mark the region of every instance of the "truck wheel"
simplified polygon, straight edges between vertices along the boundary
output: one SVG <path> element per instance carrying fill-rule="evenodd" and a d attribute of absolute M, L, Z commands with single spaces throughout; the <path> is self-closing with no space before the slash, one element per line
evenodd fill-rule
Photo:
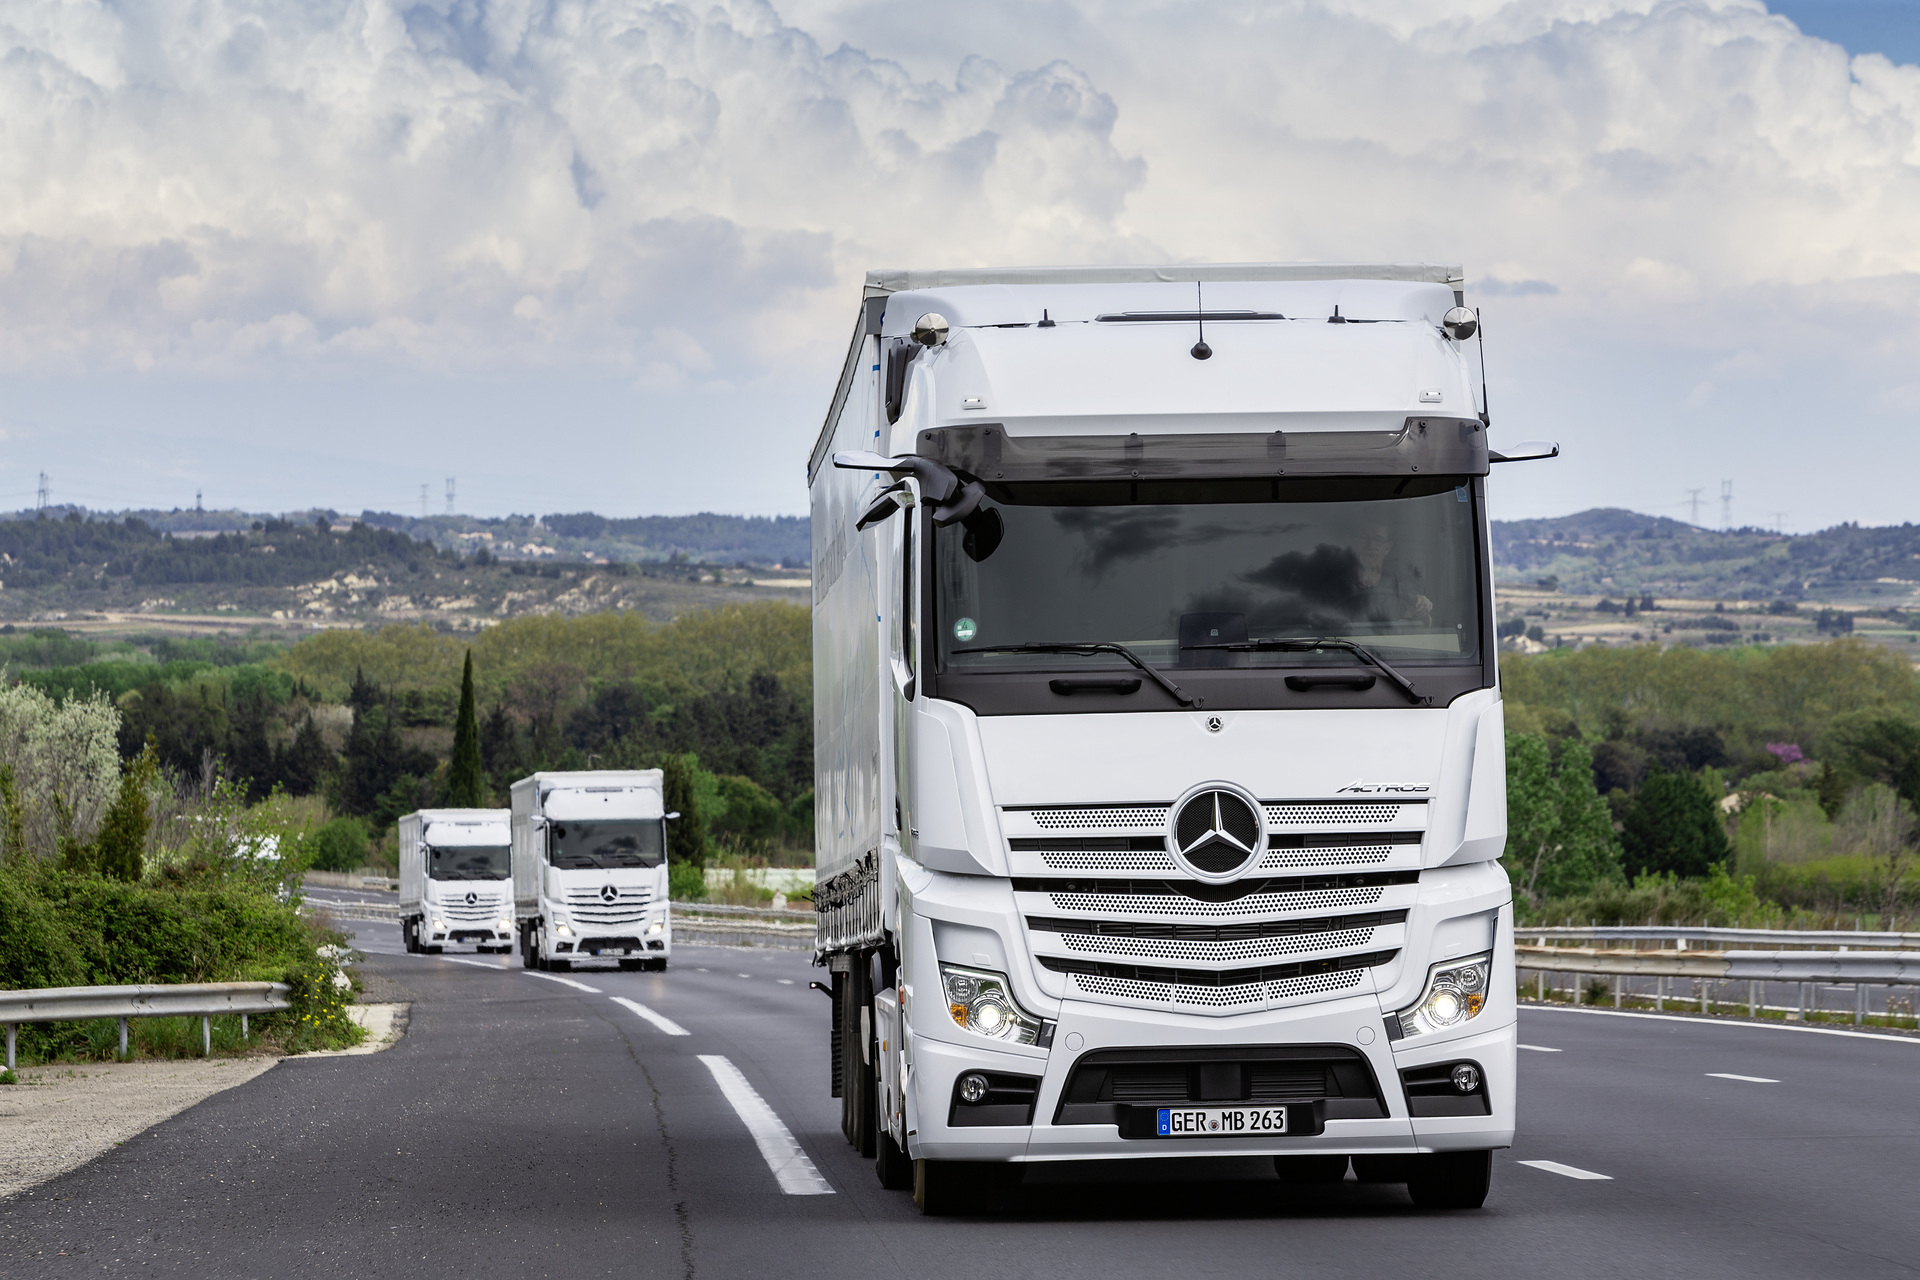
<path fill-rule="evenodd" d="M 888 1190 L 910 1190 L 916 1187 L 915 1164 L 893 1139 L 891 1135 L 883 1129 L 878 1135 L 875 1167 L 877 1176 L 882 1186 Z"/>
<path fill-rule="evenodd" d="M 535 967 L 533 942 L 531 932 L 523 929 L 520 935 L 520 942 L 519 946 L 523 968 L 530 969 Z"/>
<path fill-rule="evenodd" d="M 1481 1208 L 1489 1192 L 1491 1175 L 1491 1150 L 1427 1154 L 1414 1157 L 1407 1181 L 1407 1189 L 1415 1205 L 1422 1208 L 1448 1210 Z"/>
<path fill-rule="evenodd" d="M 1348 1166 L 1348 1156 L 1311 1153 L 1294 1155 L 1281 1155 L 1274 1157 L 1275 1171 L 1281 1183 L 1296 1186 L 1337 1184 L 1344 1181 Z"/>
<path fill-rule="evenodd" d="M 416 954 L 418 950 L 418 944 L 414 921 L 411 917 L 402 922 L 403 942 L 403 950 L 409 954 Z"/>
<path fill-rule="evenodd" d="M 922 1159 L 913 1161 L 913 1196 L 915 1205 L 926 1216 L 943 1216 L 980 1212 L 987 1207 L 989 1184 L 986 1168 L 980 1163 Z"/>

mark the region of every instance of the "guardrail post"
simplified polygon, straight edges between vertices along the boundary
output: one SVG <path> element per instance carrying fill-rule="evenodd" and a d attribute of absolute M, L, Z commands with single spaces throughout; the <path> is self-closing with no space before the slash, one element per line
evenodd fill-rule
<path fill-rule="evenodd" d="M 242 1012 L 241 1017 L 243 1041 L 249 1039 L 248 1018 L 248 1014 Z"/>
<path fill-rule="evenodd" d="M 1758 1010 L 1757 981 L 1749 980 L 1749 990 L 1748 994 L 1749 1018 L 1757 1018 Z"/>
<path fill-rule="evenodd" d="M 1709 982 L 1705 979 L 1698 979 L 1700 1002 L 1700 1010 L 1703 1015 L 1710 1012 L 1708 1007 L 1709 1001 Z"/>
<path fill-rule="evenodd" d="M 7 1071 L 14 1071 L 16 1064 L 16 1025 L 9 1022 L 6 1026 L 6 1067 Z"/>
<path fill-rule="evenodd" d="M 210 1038 L 210 1016 L 203 1015 L 202 1019 L 203 1025 L 203 1056 L 210 1056 L 211 1049 Z"/>
<path fill-rule="evenodd" d="M 1622 987 L 1624 980 L 1624 975 L 1620 975 L 1615 978 L 1612 991 L 1614 1008 L 1618 1009 L 1622 1007 Z"/>
<path fill-rule="evenodd" d="M 1804 1023 L 1808 1021 L 1808 984 L 1801 981 L 1798 985 L 1798 1007 L 1799 1020 Z"/>
<path fill-rule="evenodd" d="M 1854 1022 L 1856 1026 L 1864 1023 L 1867 1004 L 1867 985 L 1863 983 L 1855 983 L 1855 1001 Z"/>
<path fill-rule="evenodd" d="M 1667 987 L 1667 979 L 1664 975 L 1656 978 L 1655 1005 L 1655 1012 L 1664 1012 L 1664 1003 Z"/>
<path fill-rule="evenodd" d="M 128 1056 L 128 1020 L 122 1016 L 118 1020 L 119 1056 L 123 1061 Z"/>
<path fill-rule="evenodd" d="M 1545 998 L 1546 980 L 1546 974 L 1545 970 L 1541 970 L 1537 976 L 1537 1000 L 1544 1002 Z"/>

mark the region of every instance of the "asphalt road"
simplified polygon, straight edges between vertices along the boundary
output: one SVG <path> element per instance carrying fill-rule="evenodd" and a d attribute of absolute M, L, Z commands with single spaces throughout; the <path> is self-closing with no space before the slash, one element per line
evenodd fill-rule
<path fill-rule="evenodd" d="M 1282 1189 L 1263 1162 L 1190 1161 L 1038 1168 L 1007 1207 L 979 1219 L 922 1219 L 905 1193 L 887 1192 L 838 1135 L 838 1104 L 827 1095 L 826 1007 L 804 953 L 681 948 L 669 973 L 527 974 L 512 957 L 404 957 L 392 926 L 357 924 L 369 968 L 399 983 L 415 1003 L 407 1037 L 380 1055 L 291 1062 L 181 1114 L 91 1164 L 0 1205 L 0 1275 L 541 1277 L 1255 1276 L 1909 1276 L 1920 1272 L 1915 1180 L 1920 1155 L 1920 1042 L 1574 1011 L 1523 1010 L 1519 1145 L 1498 1155 L 1489 1206 L 1475 1213 L 1418 1212 L 1397 1186 Z M 756 1096 L 776 1120 L 758 1142 L 723 1083 L 735 1069 L 747 1088 L 730 1090 L 752 1116 Z"/>

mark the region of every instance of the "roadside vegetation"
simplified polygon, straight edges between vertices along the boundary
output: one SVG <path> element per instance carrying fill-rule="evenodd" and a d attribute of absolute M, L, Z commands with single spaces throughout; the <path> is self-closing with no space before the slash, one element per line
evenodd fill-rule
<path fill-rule="evenodd" d="M 1795 925 L 1897 929 L 1910 926 L 1920 910 L 1920 858 L 1916 858 L 1916 809 L 1920 807 L 1920 676 L 1901 656 L 1855 638 L 1840 638 L 1822 644 L 1709 651 L 1651 646 L 1567 650 L 1501 659 L 1507 712 L 1510 839 L 1506 859 L 1521 919 L 1533 923 Z"/>

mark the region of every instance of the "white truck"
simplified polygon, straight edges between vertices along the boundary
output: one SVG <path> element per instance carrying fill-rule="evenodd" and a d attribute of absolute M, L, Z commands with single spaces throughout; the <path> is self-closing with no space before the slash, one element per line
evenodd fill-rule
<path fill-rule="evenodd" d="M 446 946 L 472 944 L 478 952 L 511 951 L 513 936 L 511 893 L 509 811 L 486 809 L 432 809 L 412 812 L 398 819 L 399 903 L 403 939 L 407 952 L 439 954 Z"/>
<path fill-rule="evenodd" d="M 1270 1155 L 1283 1182 L 1399 1181 L 1426 1207 L 1479 1207 L 1488 1191 L 1492 1150 L 1511 1144 L 1515 1111 L 1515 980 L 1505 846 L 1505 764 L 1487 524 L 1488 464 L 1558 453 L 1550 444 L 1491 451 L 1483 385 L 1458 267 L 1269 265 L 876 272 L 868 275 L 852 343 L 810 463 L 817 786 L 818 959 L 832 974 L 832 1080 L 847 1137 L 927 1213 L 967 1210 L 1039 1161 Z"/>
<path fill-rule="evenodd" d="M 663 772 L 656 770 L 541 772 L 515 782 L 510 789 L 515 907 L 523 963 L 529 968 L 564 971 L 587 961 L 616 960 L 621 969 L 666 969 L 671 952 L 666 827 L 670 815 L 664 811 Z"/>

